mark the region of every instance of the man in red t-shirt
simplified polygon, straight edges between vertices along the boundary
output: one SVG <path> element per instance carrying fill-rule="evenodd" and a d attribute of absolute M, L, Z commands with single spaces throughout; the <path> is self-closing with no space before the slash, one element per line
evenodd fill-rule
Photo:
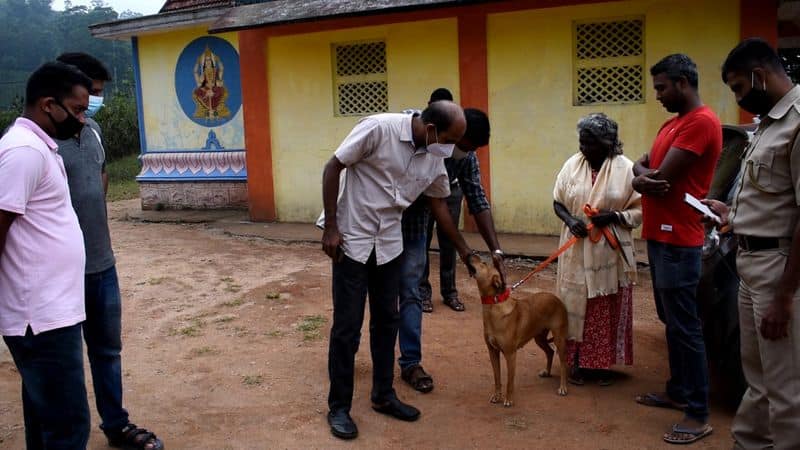
<path fill-rule="evenodd" d="M 698 198 L 705 198 L 722 148 L 722 134 L 720 122 L 714 112 L 702 103 L 698 93 L 698 75 L 695 63 L 687 55 L 675 54 L 666 57 L 650 69 L 657 98 L 669 113 L 678 113 L 661 127 L 649 154 L 643 156 L 635 165 L 633 187 L 642 194 L 643 216 L 643 237 L 647 240 L 649 260 L 658 316 L 665 323 L 670 367 L 670 378 L 663 393 L 648 393 L 637 397 L 637 402 L 650 406 L 669 407 L 685 411 L 685 418 L 662 437 L 666 442 L 680 444 L 694 442 L 711 433 L 712 429 L 708 423 L 708 373 L 702 327 L 698 312 L 696 293 L 701 271 L 701 258 L 704 230 L 697 214 L 683 201 L 686 193 Z"/>

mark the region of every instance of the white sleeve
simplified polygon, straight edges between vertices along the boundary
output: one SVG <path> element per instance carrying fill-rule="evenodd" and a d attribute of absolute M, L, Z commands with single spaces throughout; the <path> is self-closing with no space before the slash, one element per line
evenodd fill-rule
<path fill-rule="evenodd" d="M 336 158 L 344 165 L 349 167 L 367 157 L 377 148 L 381 141 L 382 131 L 380 122 L 371 117 L 367 117 L 359 121 L 335 152 Z"/>

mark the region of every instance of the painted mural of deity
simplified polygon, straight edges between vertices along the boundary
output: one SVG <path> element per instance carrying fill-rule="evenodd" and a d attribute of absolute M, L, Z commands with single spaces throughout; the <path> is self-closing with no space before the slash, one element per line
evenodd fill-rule
<path fill-rule="evenodd" d="M 226 104 L 229 94 L 224 82 L 224 66 L 220 58 L 206 46 L 205 50 L 198 58 L 193 68 L 193 73 L 196 84 L 192 94 L 192 98 L 195 104 L 194 118 L 203 120 L 214 121 L 228 118 L 232 114 Z"/>

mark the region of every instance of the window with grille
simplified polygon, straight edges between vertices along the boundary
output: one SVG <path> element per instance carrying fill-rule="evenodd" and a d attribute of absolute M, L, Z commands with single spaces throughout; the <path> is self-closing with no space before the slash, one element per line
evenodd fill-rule
<path fill-rule="evenodd" d="M 386 54 L 386 43 L 381 41 L 344 44 L 334 44 L 332 48 L 334 89 L 335 114 L 340 116 L 365 115 L 388 111 L 388 92 Z"/>
<path fill-rule="evenodd" d="M 632 18 L 600 22 L 578 22 L 574 23 L 574 105 L 644 103 L 644 18 Z"/>

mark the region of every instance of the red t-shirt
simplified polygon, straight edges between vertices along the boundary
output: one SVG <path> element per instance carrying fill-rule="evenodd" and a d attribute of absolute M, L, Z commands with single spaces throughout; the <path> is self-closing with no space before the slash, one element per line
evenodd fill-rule
<path fill-rule="evenodd" d="M 684 201 L 684 194 L 688 193 L 699 199 L 705 198 L 708 192 L 715 168 L 722 149 L 722 131 L 720 121 L 714 112 L 706 106 L 701 106 L 682 116 L 676 116 L 665 123 L 659 131 L 649 155 L 649 167 L 654 170 L 659 167 L 672 147 L 695 153 L 699 156 L 687 172 L 671 183 L 670 191 L 663 197 L 643 195 L 642 199 L 643 217 L 643 238 L 678 246 L 702 246 L 704 238 L 704 230 L 699 214 Z"/>

